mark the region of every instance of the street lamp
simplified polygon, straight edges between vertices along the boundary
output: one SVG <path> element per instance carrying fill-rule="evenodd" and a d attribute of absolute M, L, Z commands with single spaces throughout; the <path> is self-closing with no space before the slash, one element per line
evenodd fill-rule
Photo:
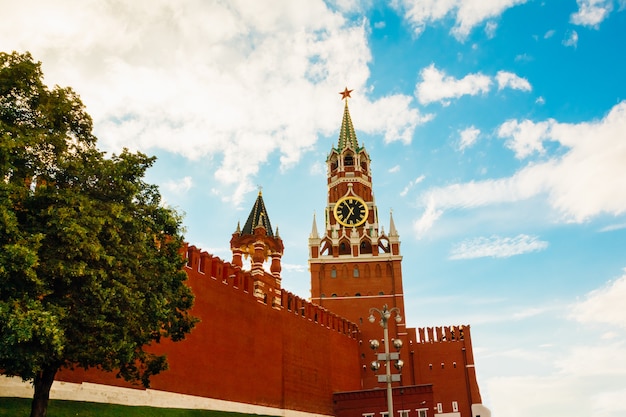
<path fill-rule="evenodd" d="M 370 308 L 369 313 L 369 319 L 370 323 L 374 323 L 376 319 L 373 313 L 377 313 L 381 316 L 380 324 L 384 331 L 384 341 L 385 353 L 377 353 L 377 360 L 371 363 L 371 369 L 376 372 L 380 367 L 379 361 L 385 361 L 386 367 L 386 375 L 378 375 L 378 382 L 386 382 L 387 386 L 388 417 L 393 417 L 392 382 L 399 382 L 401 374 L 391 374 L 391 363 L 393 362 L 395 368 L 400 371 L 403 365 L 403 361 L 399 357 L 399 352 L 389 352 L 388 320 L 392 317 L 392 313 L 396 313 L 395 320 L 399 324 L 402 320 L 399 309 L 396 307 L 389 309 L 385 303 L 382 310 L 375 308 Z M 378 340 L 374 339 L 369 341 L 371 349 L 375 351 L 379 348 L 380 344 Z M 402 340 L 394 338 L 393 343 L 394 348 L 399 351 L 402 346 Z"/>

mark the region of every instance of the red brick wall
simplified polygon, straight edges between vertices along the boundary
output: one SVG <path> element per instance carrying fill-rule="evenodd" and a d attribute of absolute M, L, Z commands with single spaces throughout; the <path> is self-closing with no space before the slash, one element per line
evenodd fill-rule
<path fill-rule="evenodd" d="M 155 351 L 167 353 L 170 369 L 152 379 L 152 389 L 161 390 L 226 400 L 330 415 L 333 411 L 332 392 L 361 389 L 357 326 L 288 292 L 282 291 L 282 308 L 274 308 L 270 299 L 267 304 L 260 303 L 252 294 L 253 285 L 249 274 L 238 271 L 228 263 L 190 247 L 187 271 L 190 285 L 196 297 L 193 312 L 201 321 L 185 340 L 177 343 L 167 341 L 156 347 Z M 127 386 L 124 382 L 109 374 L 93 370 L 88 371 L 62 371 L 56 379 L 73 382 L 91 382 Z"/>
<path fill-rule="evenodd" d="M 336 417 L 361 417 L 365 414 L 372 414 L 376 417 L 380 417 L 382 412 L 388 412 L 387 395 L 387 389 L 373 389 L 361 391 L 336 393 L 334 397 Z M 405 410 L 409 410 L 409 416 L 416 417 L 418 409 L 428 409 L 428 417 L 435 414 L 431 411 L 434 407 L 433 396 L 433 389 L 431 385 L 421 385 L 419 386 L 406 386 L 399 388 L 393 388 L 392 393 L 394 417 L 398 415 L 398 411 Z"/>
<path fill-rule="evenodd" d="M 369 307 L 381 308 L 384 301 L 402 308 L 403 296 L 393 297 L 389 300 L 361 297 L 340 301 L 325 299 L 324 309 L 283 290 L 279 299 L 262 303 L 252 294 L 253 284 L 249 273 L 242 272 L 228 263 L 190 246 L 187 271 L 190 285 L 196 297 L 193 313 L 202 320 L 184 341 L 176 343 L 167 341 L 155 347 L 155 351 L 167 353 L 170 369 L 152 379 L 154 389 L 245 403 L 331 415 L 335 410 L 340 417 L 353 415 L 380 401 L 376 398 L 384 392 L 384 385 L 377 382 L 374 374 L 384 372 L 384 368 L 375 373 L 369 369 L 369 362 L 375 358 L 368 346 L 369 338 L 382 338 L 382 330 L 376 321 L 373 325 L 367 321 Z M 403 390 L 412 386 L 429 386 L 426 399 L 419 397 L 419 402 L 428 401 L 429 415 L 434 415 L 437 403 L 442 403 L 443 412 L 452 412 L 452 401 L 456 401 L 462 416 L 471 416 L 471 404 L 481 402 L 476 381 L 469 325 L 464 327 L 462 340 L 460 327 L 454 327 L 454 339 L 449 328 L 405 328 L 390 320 L 390 338 L 399 337 L 405 342 L 400 354 L 406 365 L 402 371 Z M 61 372 L 56 379 L 73 382 L 89 382 L 130 386 L 108 372 L 74 370 Z M 364 388 L 377 388 L 362 394 L 353 392 Z M 339 317 L 338 313 L 355 321 L 360 326 Z M 414 401 L 403 394 L 397 401 Z M 337 392 L 352 392 L 345 396 L 332 395 Z M 353 398 L 360 398 L 364 403 L 353 402 Z M 363 282 L 369 279 L 349 278 Z M 394 271 L 397 279 L 402 272 Z M 276 303 L 282 307 L 271 307 Z"/>
<path fill-rule="evenodd" d="M 469 326 L 460 327 L 454 325 L 454 338 L 450 327 L 419 328 L 410 345 L 410 349 L 414 352 L 411 356 L 411 367 L 416 376 L 417 383 L 432 383 L 435 403 L 441 403 L 443 413 L 452 412 L 452 402 L 456 401 L 458 405 L 458 411 L 464 416 L 471 416 L 471 403 L 482 403 L 475 376 L 473 356 L 471 348 L 471 338 Z"/>

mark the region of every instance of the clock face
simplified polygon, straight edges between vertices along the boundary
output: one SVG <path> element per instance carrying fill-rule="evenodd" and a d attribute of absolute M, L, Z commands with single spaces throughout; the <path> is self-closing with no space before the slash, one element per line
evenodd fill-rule
<path fill-rule="evenodd" d="M 341 225 L 349 227 L 358 227 L 366 221 L 368 214 L 368 209 L 364 201 L 359 198 L 351 196 L 340 198 L 334 208 L 334 215 L 336 219 Z"/>

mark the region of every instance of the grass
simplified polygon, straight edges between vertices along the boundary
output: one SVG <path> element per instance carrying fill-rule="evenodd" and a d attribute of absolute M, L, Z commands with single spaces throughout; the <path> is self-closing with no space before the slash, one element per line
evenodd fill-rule
<path fill-rule="evenodd" d="M 110 404 L 70 401 L 58 400 L 50 400 L 47 415 L 49 417 L 117 417 L 121 416 L 126 417 L 233 417 L 248 416 L 248 414 L 235 413 L 218 411 L 159 408 L 140 406 L 127 406 Z M 30 413 L 31 399 L 15 398 L 8 398 L 2 397 L 0 400 L 0 417 L 28 417 Z"/>

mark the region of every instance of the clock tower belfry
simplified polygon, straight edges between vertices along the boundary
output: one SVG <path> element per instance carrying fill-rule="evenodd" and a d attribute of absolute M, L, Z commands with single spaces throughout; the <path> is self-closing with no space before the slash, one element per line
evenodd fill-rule
<path fill-rule="evenodd" d="M 345 102 L 343 116 L 337 146 L 332 148 L 327 158 L 327 203 L 324 214 L 323 233 L 319 234 L 315 214 L 309 242 L 309 264 L 311 276 L 311 296 L 313 302 L 358 324 L 362 333 L 362 357 L 368 359 L 371 355 L 368 340 L 380 338 L 382 334 L 378 323 L 369 323 L 367 319 L 371 307 L 398 307 L 404 316 L 400 244 L 400 240 L 391 215 L 387 234 L 380 223 L 372 186 L 371 160 L 364 146 L 359 144 L 349 112 L 348 101 L 351 91 L 346 88 L 341 94 Z M 406 338 L 404 321 L 398 324 L 394 323 L 389 325 L 389 333 L 392 338 Z M 379 386 L 371 372 L 364 373 L 363 379 L 365 388 Z M 364 358 L 364 365 L 370 364 Z"/>

